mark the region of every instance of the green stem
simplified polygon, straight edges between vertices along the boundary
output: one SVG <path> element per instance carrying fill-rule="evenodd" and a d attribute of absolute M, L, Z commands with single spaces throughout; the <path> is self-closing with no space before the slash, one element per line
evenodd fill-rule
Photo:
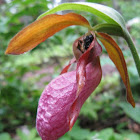
<path fill-rule="evenodd" d="M 139 75 L 140 77 L 140 59 L 137 51 L 134 44 L 132 39 L 128 31 L 124 33 L 124 37 L 126 40 L 131 51 L 132 55 L 134 59 L 135 64 Z"/>

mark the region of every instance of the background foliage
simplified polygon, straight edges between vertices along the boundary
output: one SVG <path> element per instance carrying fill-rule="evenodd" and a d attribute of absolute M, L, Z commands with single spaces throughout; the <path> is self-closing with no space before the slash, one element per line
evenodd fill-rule
<path fill-rule="evenodd" d="M 31 51 L 25 54 L 17 56 L 7 55 L 3 55 L 11 38 L 24 27 L 34 21 L 40 14 L 49 9 L 64 1 L 48 0 L 42 0 L 38 1 L 30 0 L 0 0 L 0 40 L 1 44 L 0 51 L 0 140 L 40 140 L 35 128 L 36 111 L 39 98 L 44 87 L 54 78 L 59 75 L 60 71 L 68 62 L 72 57 L 72 44 L 75 39 L 84 34 L 86 30 L 80 27 L 73 26 L 63 30 L 39 45 Z M 125 89 L 116 69 L 108 57 L 104 47 L 101 58 L 101 62 L 103 70 L 103 79 L 96 91 L 88 98 L 82 109 L 78 120 L 71 131 L 65 134 L 60 140 L 128 140 L 140 140 L 140 100 L 139 96 L 140 90 L 140 81 L 130 52 L 124 40 L 115 37 L 125 56 L 128 68 L 132 90 L 136 103 L 136 108 L 134 109 L 126 102 L 125 93 Z M 123 16 L 129 29 L 140 55 L 140 38 L 139 34 L 140 30 L 140 10 L 139 12 L 140 4 L 138 0 L 120 0 L 116 1 L 102 0 L 92 0 L 92 2 L 96 2 L 108 5 L 118 10 Z M 88 13 L 78 12 L 88 19 L 93 26 L 99 23 L 104 22 L 101 19 Z"/>

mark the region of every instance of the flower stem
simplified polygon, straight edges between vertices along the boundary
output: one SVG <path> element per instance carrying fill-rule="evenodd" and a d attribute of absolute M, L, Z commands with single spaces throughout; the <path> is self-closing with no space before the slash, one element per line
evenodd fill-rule
<path fill-rule="evenodd" d="M 134 44 L 132 39 L 128 31 L 124 33 L 124 37 L 126 40 L 130 49 L 135 63 L 139 76 L 140 78 L 140 59 L 137 51 Z"/>

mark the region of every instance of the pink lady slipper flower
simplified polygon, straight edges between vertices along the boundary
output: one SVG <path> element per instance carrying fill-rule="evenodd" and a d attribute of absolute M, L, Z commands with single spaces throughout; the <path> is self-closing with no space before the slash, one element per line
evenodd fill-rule
<path fill-rule="evenodd" d="M 72 128 L 80 112 L 80 110 L 82 106 L 85 101 L 95 89 L 98 85 L 100 82 L 102 75 L 101 67 L 100 65 L 99 56 L 101 53 L 101 47 L 98 43 L 94 35 L 94 40 L 92 34 L 91 33 L 88 37 L 92 36 L 91 44 L 89 44 L 89 48 L 86 44 L 86 46 L 81 46 L 85 44 L 84 43 L 82 39 L 83 37 L 80 38 L 74 42 L 73 48 L 76 59 L 77 64 L 77 68 L 75 71 L 67 72 L 68 68 L 69 67 L 71 63 L 63 69 L 63 70 L 60 76 L 59 76 L 55 79 L 51 81 L 49 85 L 47 85 L 40 98 L 39 102 L 36 125 L 40 136 L 41 136 L 43 140 L 55 140 L 59 137 L 63 135 Z M 90 42 L 90 38 L 88 41 Z M 85 47 L 83 48 L 80 47 Z"/>
<path fill-rule="evenodd" d="M 92 28 L 86 19 L 80 15 L 73 13 L 67 13 L 69 14 L 61 15 L 53 14 L 44 16 L 44 17 L 34 22 L 19 32 L 11 41 L 6 51 L 6 54 L 14 54 L 16 55 L 21 54 L 30 50 L 37 46 L 37 45 L 56 33 L 57 32 L 69 26 L 74 25 L 79 25 L 85 27 L 89 30 L 87 34 L 77 39 L 73 44 L 73 49 L 74 57 L 66 67 L 62 71 L 60 75 L 49 83 L 44 90 L 40 98 L 38 106 L 36 124 L 37 130 L 42 139 L 43 140 L 56 140 L 63 135 L 72 128 L 80 112 L 82 106 L 86 100 L 99 84 L 102 76 L 102 72 L 99 59 L 102 50 L 96 38 L 100 40 L 105 47 L 107 51 L 110 58 L 116 66 L 118 70 L 126 88 L 127 92 L 127 99 L 130 104 L 134 107 L 135 103 L 133 99 L 128 76 L 126 64 L 121 50 L 113 39 L 109 35 L 105 33 L 97 32 L 92 31 Z M 68 72 L 69 67 L 73 63 L 77 64 L 76 70 Z"/>

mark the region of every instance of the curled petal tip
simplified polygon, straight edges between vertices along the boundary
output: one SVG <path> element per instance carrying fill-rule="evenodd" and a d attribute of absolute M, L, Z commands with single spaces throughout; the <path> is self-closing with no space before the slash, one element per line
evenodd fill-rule
<path fill-rule="evenodd" d="M 134 102 L 130 104 L 134 107 L 132 108 L 135 108 L 135 102 Z"/>
<path fill-rule="evenodd" d="M 132 96 L 132 98 L 127 97 L 127 101 L 131 104 L 134 109 L 135 107 L 135 102 Z"/>
<path fill-rule="evenodd" d="M 135 108 L 135 102 L 133 101 L 127 101 L 133 106 L 131 107 Z"/>
<path fill-rule="evenodd" d="M 11 48 L 9 46 L 11 45 L 9 44 L 5 52 L 6 55 L 11 54 L 12 54 L 12 53 L 9 48 Z"/>
<path fill-rule="evenodd" d="M 5 52 L 5 55 L 16 55 L 16 53 L 11 52 L 7 49 Z"/>
<path fill-rule="evenodd" d="M 6 55 L 9 54 L 7 50 L 5 52 Z"/>

